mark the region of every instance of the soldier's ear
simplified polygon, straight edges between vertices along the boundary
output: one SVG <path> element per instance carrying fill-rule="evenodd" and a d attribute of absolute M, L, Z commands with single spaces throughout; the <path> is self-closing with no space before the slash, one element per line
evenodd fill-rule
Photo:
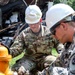
<path fill-rule="evenodd" d="M 67 27 L 67 25 L 66 27 L 67 23 L 61 23 L 62 26 L 66 31 Z"/>
<path fill-rule="evenodd" d="M 41 17 L 40 22 L 42 22 L 42 18 Z"/>

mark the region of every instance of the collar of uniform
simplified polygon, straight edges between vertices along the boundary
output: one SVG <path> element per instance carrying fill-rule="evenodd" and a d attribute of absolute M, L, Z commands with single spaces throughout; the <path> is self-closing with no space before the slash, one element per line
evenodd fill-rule
<path fill-rule="evenodd" d="M 34 35 L 38 36 L 41 31 L 41 27 L 39 31 L 39 32 L 36 33 L 31 30 L 31 31 Z"/>

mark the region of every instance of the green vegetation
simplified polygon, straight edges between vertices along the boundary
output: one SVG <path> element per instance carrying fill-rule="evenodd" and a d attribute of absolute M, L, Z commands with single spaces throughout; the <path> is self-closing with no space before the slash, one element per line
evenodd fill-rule
<path fill-rule="evenodd" d="M 70 5 L 75 11 L 75 0 L 66 0 L 68 5 Z M 54 4 L 60 3 L 60 1 L 65 1 L 63 0 L 54 0 Z"/>
<path fill-rule="evenodd" d="M 52 52 L 52 55 L 57 57 L 58 55 L 58 53 L 56 49 L 54 48 L 53 47 L 51 54 Z"/>
<path fill-rule="evenodd" d="M 24 53 L 22 53 L 16 57 L 12 58 L 12 59 L 9 63 L 10 67 L 12 67 L 16 62 L 18 60 L 23 57 Z"/>

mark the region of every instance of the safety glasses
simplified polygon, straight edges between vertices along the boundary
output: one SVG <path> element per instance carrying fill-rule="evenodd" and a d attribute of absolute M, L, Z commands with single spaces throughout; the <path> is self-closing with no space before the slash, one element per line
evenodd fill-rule
<path fill-rule="evenodd" d="M 50 32 L 54 35 L 55 35 L 56 31 L 55 29 L 59 26 L 60 26 L 61 23 L 67 23 L 72 21 L 65 21 L 63 22 L 59 22 L 55 24 L 55 25 L 50 28 Z"/>

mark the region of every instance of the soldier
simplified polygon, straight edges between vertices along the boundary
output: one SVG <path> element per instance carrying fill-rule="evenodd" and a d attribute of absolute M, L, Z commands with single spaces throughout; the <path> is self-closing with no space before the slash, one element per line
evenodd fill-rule
<path fill-rule="evenodd" d="M 69 55 L 65 56 L 68 57 L 68 65 L 67 65 L 69 69 L 69 75 L 75 75 L 75 18 L 74 14 L 75 12 L 70 6 L 66 4 L 60 4 L 62 3 L 58 4 L 57 4 L 53 6 L 47 11 L 46 16 L 46 23 L 48 27 L 49 25 L 50 31 L 54 36 L 57 40 L 58 40 L 63 44 L 65 44 L 65 52 Z M 68 52 L 70 53 L 67 53 Z"/>
<path fill-rule="evenodd" d="M 19 71 L 18 70 L 20 67 L 24 69 L 25 69 L 25 70 L 30 72 L 30 70 L 33 74 L 34 75 L 35 72 L 36 74 L 36 70 L 42 70 L 44 67 L 44 62 L 46 63 L 48 60 L 48 63 L 52 61 L 55 61 L 56 59 L 56 57 L 51 55 L 52 53 L 52 48 L 56 45 L 57 45 L 58 42 L 54 39 L 53 40 L 52 35 L 50 35 L 46 29 L 46 26 L 43 26 L 41 22 L 42 22 L 41 16 L 42 18 L 42 13 L 38 6 L 36 5 L 29 5 L 26 10 L 25 13 L 25 20 L 27 24 L 28 22 L 29 27 L 21 32 L 17 37 L 14 42 L 10 48 L 10 54 L 14 57 L 18 55 L 24 51 L 25 51 L 25 53 L 24 57 L 17 61 L 16 64 L 12 67 L 12 71 L 13 70 Z M 46 60 L 48 56 L 48 58 L 51 57 L 51 59 L 47 60 Z"/>

